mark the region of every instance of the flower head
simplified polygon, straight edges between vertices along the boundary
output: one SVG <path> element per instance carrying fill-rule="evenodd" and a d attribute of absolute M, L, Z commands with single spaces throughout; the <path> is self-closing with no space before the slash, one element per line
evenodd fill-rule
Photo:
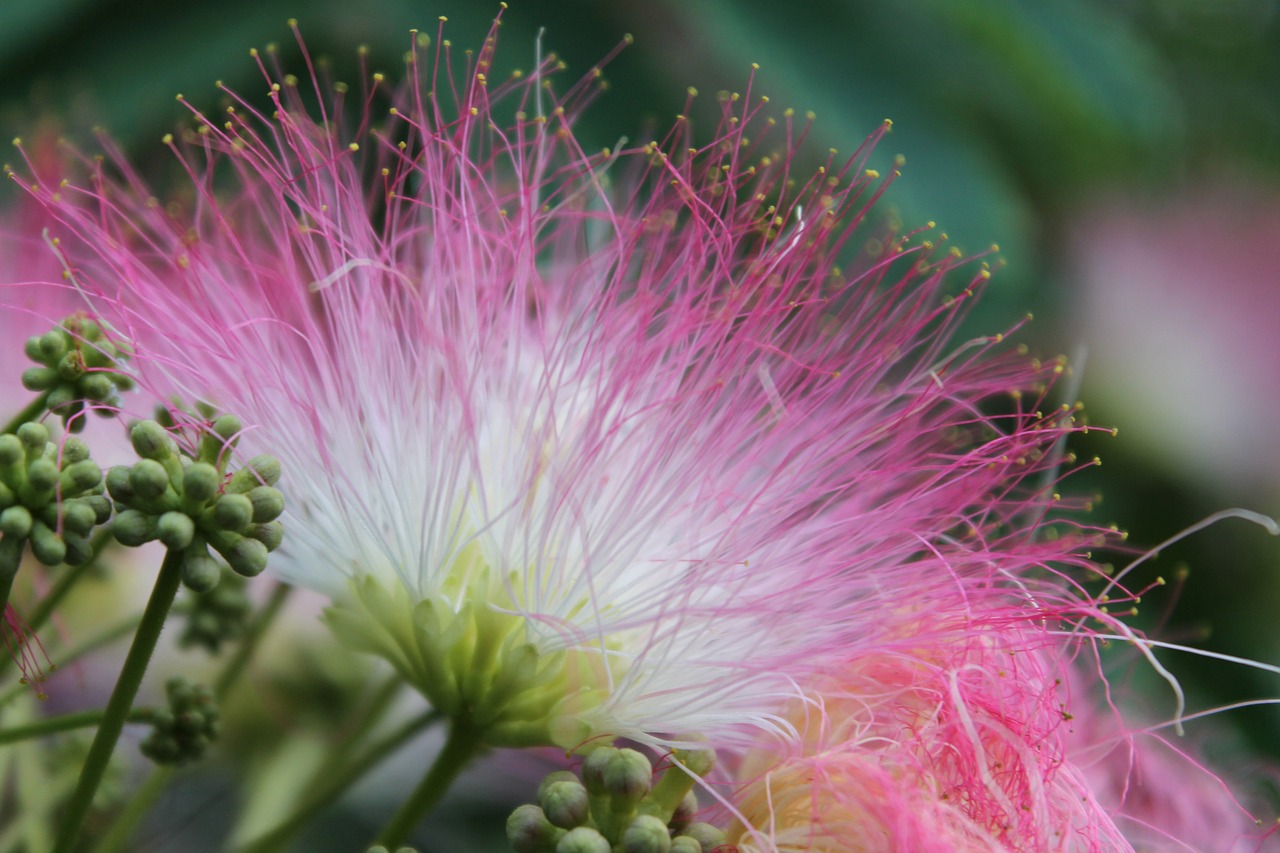
<path fill-rule="evenodd" d="M 999 336 L 952 346 L 946 338 L 989 273 L 974 260 L 948 296 L 943 279 L 964 261 L 919 235 L 872 229 L 865 213 L 886 184 L 866 165 L 872 143 L 806 173 L 796 152 L 806 130 L 787 111 L 776 124 L 752 90 L 723 98 L 723 120 L 710 142 L 698 144 L 683 118 L 664 139 L 616 151 L 584 152 L 573 134 L 573 120 L 594 89 L 593 77 L 557 96 L 546 82 L 555 60 L 503 81 L 490 79 L 496 30 L 456 77 L 444 45 L 434 57 L 409 53 L 406 85 L 391 92 L 380 73 L 367 76 L 353 111 L 348 86 L 316 87 L 322 107 L 308 112 L 297 80 L 259 56 L 270 90 L 265 107 L 242 97 L 219 119 L 193 111 L 196 129 L 168 143 L 190 172 L 193 186 L 181 204 L 161 205 L 123 161 L 109 159 L 86 185 L 34 189 L 61 221 L 68 266 L 97 309 L 132 342 L 144 386 L 237 411 L 246 425 L 242 446 L 273 447 L 287 472 L 289 538 L 273 565 L 285 579 L 332 595 L 331 625 L 351 644 L 384 655 L 436 705 L 483 728 L 490 742 L 578 744 L 605 734 L 661 743 L 694 732 L 724 740 L 791 724 L 777 714 L 800 677 L 851 645 L 873 643 L 940 600 L 1031 595 L 1091 608 L 1053 573 L 1087 565 L 1077 535 L 1041 536 L 1044 496 L 1031 487 L 1059 464 L 1052 448 L 1073 427 L 1068 410 L 1040 408 L 1060 365 L 998 348 Z"/>

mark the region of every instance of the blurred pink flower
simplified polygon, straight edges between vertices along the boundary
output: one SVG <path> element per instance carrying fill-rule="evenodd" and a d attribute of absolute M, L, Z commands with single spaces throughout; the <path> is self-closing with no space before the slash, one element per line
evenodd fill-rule
<path fill-rule="evenodd" d="M 317 83 L 321 115 L 307 112 L 297 79 L 263 63 L 270 90 L 265 107 L 238 97 L 219 119 L 195 113 L 196 129 L 171 146 L 193 179 L 183 200 L 163 205 L 120 157 L 108 158 L 86 186 L 41 183 L 33 192 L 54 211 L 75 281 L 134 346 L 144 386 L 210 401 L 244 418 L 244 446 L 273 452 L 284 462 L 288 537 L 273 568 L 285 579 L 332 595 L 331 623 L 352 646 L 384 655 L 436 705 L 485 729 L 491 742 L 576 744 L 611 735 L 664 744 L 696 732 L 722 744 L 792 730 L 782 711 L 801 679 L 848 653 L 922 627 L 919 614 L 993 600 L 1010 602 L 1011 621 L 1078 621 L 1099 612 L 1076 584 L 1095 570 L 1086 552 L 1097 532 L 1044 518 L 1073 412 L 1045 402 L 1062 363 L 1041 363 L 991 337 L 953 346 L 946 339 L 989 273 L 919 236 L 872 229 L 865 214 L 885 184 L 866 166 L 872 143 L 805 173 L 797 152 L 806 132 L 786 111 L 777 127 L 757 94 L 725 95 L 719 132 L 698 146 L 683 118 L 663 140 L 616 151 L 584 152 L 571 125 L 596 85 L 594 75 L 558 96 L 544 83 L 556 60 L 502 81 L 490 79 L 494 34 L 459 73 L 446 55 L 410 55 L 409 84 L 393 93 L 375 73 L 356 90 Z M 943 291 L 946 274 L 968 263 L 953 296 Z"/>

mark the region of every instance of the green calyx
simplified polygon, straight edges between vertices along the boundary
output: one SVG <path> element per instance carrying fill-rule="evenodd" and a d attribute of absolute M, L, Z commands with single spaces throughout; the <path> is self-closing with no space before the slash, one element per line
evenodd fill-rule
<path fill-rule="evenodd" d="M 84 428 L 83 411 L 94 405 L 96 411 L 110 415 L 118 402 L 118 392 L 133 388 L 133 381 L 119 370 L 128 353 L 119 342 L 111 339 L 101 324 L 81 314 L 75 314 L 64 320 L 60 326 L 26 341 L 25 354 L 37 365 L 24 371 L 21 381 L 27 389 L 45 394 L 45 407 L 61 417 L 65 427 L 75 433 Z"/>
<path fill-rule="evenodd" d="M 455 577 L 467 576 L 458 599 L 439 594 L 415 602 L 401 583 L 385 586 L 371 575 L 353 580 L 348 598 L 326 611 L 326 620 L 339 638 L 354 649 L 384 657 L 440 711 L 484 732 L 484 741 L 492 746 L 554 745 L 572 749 L 587 741 L 593 733 L 582 717 L 606 699 L 608 680 L 598 655 L 567 651 L 541 652 L 528 640 L 526 618 L 514 610 L 475 552 L 463 552 L 452 568 Z"/>
<path fill-rule="evenodd" d="M 283 495 L 274 487 L 280 476 L 280 462 L 269 456 L 252 457 L 245 466 L 228 476 L 227 464 L 241 426 L 237 418 L 225 414 L 213 421 L 193 454 L 183 453 L 167 429 L 155 421 L 140 421 L 131 426 L 131 441 L 141 460 L 133 465 L 113 467 L 106 476 L 106 487 L 117 508 L 112 532 L 122 544 L 134 546 L 157 539 L 172 552 L 183 552 L 183 583 L 195 592 L 208 592 L 217 586 L 223 569 L 209 551 L 216 551 L 237 574 L 251 578 L 265 569 L 268 555 L 283 541 L 283 527 L 277 519 L 284 509 Z"/>
<path fill-rule="evenodd" d="M 178 676 L 166 682 L 166 692 L 169 704 L 168 709 L 151 711 L 148 722 L 153 726 L 153 732 L 139 745 L 143 754 L 158 764 L 181 765 L 200 760 L 204 755 L 210 742 L 217 738 L 219 727 L 219 711 L 210 690 L 202 685 L 195 685 Z"/>
<path fill-rule="evenodd" d="M 111 515 L 111 503 L 105 496 L 101 469 L 89 457 L 89 448 L 80 439 L 68 438 L 61 449 L 49 442 L 49 431 L 40 423 L 28 422 L 20 426 L 15 434 L 0 435 L 0 533 L 11 551 L 20 550 L 22 542 L 29 541 L 36 560 L 51 567 L 64 563 L 81 566 L 93 555 L 89 537 L 93 527 L 107 521 Z"/>
<path fill-rule="evenodd" d="M 515 853 L 577 853 L 582 850 L 612 853 L 709 853 L 724 844 L 724 833 L 709 824 L 691 822 L 698 809 L 693 774 L 702 777 L 714 766 L 714 754 L 710 750 L 674 751 L 672 764 L 654 783 L 652 766 L 647 757 L 635 750 L 601 746 L 589 754 L 583 763 L 581 783 L 570 771 L 555 771 L 538 788 L 538 804 L 521 805 L 507 820 L 507 838 Z"/>

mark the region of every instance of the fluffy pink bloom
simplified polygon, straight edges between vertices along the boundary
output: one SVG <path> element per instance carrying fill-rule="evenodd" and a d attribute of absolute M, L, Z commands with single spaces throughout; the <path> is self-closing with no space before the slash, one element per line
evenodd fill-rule
<path fill-rule="evenodd" d="M 1181 751 L 1152 735 L 1131 732 L 1114 710 L 1104 711 L 1089 679 L 1057 638 L 1031 624 L 1016 629 L 994 612 L 953 625 L 947 641 L 947 618 L 934 614 L 931 645 L 919 647 L 920 636 L 908 637 L 894 647 L 860 652 L 811 686 L 810 701 L 794 705 L 789 715 L 803 735 L 800 742 L 783 749 L 761 748 L 749 754 L 739 773 L 743 785 L 731 800 L 741 820 L 734 838 L 743 850 L 838 852 L 907 850 L 934 853 L 1018 851 L 1257 851 L 1264 832 L 1218 778 Z"/>
<path fill-rule="evenodd" d="M 272 568 L 283 578 L 333 596 L 332 623 L 352 645 L 383 654 L 439 707 L 475 718 L 494 742 L 577 744 L 593 736 L 626 736 L 653 743 L 696 732 L 721 742 L 791 727 L 779 714 L 802 678 L 852 647 L 879 646 L 938 605 L 995 599 L 1017 603 L 1016 620 L 1077 619 L 1094 610 L 1070 579 L 1093 569 L 1082 550 L 1094 536 L 1043 522 L 1060 439 L 1075 428 L 1069 411 L 1043 402 L 1062 364 L 1038 362 L 990 337 L 954 346 L 946 338 L 989 273 L 972 260 L 946 294 L 943 277 L 965 261 L 922 238 L 872 229 L 864 214 L 884 185 L 866 163 L 871 144 L 805 172 L 796 153 L 805 133 L 786 112 L 776 127 L 759 95 L 726 96 L 719 131 L 701 146 L 683 119 L 662 140 L 618 151 L 584 152 L 571 131 L 594 77 L 557 96 L 545 82 L 554 59 L 525 76 L 491 80 L 492 35 L 462 70 L 441 53 L 410 56 L 407 85 L 392 93 L 376 74 L 353 89 L 316 83 L 319 112 L 305 108 L 298 80 L 264 63 L 267 101 L 236 97 L 225 116 L 194 115 L 196 129 L 171 146 L 193 181 L 176 203 L 161 203 L 126 165 L 110 158 L 83 184 L 37 186 L 56 217 L 75 281 L 134 347 L 144 386 L 233 410 L 247 425 L 242 447 L 271 451 L 284 461 L 288 536 Z"/>

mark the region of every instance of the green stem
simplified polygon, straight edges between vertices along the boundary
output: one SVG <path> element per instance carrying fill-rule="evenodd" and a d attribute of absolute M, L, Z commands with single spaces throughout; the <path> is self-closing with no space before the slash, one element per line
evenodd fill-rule
<path fill-rule="evenodd" d="M 464 767 L 483 747 L 483 730 L 472 726 L 462 719 L 455 719 L 452 723 L 446 742 L 423 780 L 379 834 L 375 843 L 393 849 L 404 842 L 412 831 L 439 801 Z"/>
<path fill-rule="evenodd" d="M 93 710 L 65 714 L 48 718 L 26 725 L 0 730 L 0 744 L 6 744 L 66 731 L 98 725 L 104 720 L 105 710 Z M 152 711 L 145 709 L 136 709 L 127 715 L 126 722 L 137 723 L 149 722 Z"/>
<path fill-rule="evenodd" d="M 301 807 L 282 824 L 238 849 L 237 853 L 278 853 L 311 820 L 331 805 L 360 778 L 441 717 L 439 712 L 432 710 L 423 713 L 375 744 L 361 757 L 348 765 L 339 773 L 332 773 L 324 777 L 329 780 L 325 786 L 309 796 Z"/>
<path fill-rule="evenodd" d="M 99 728 L 82 769 L 76 789 L 62 817 L 54 853 L 71 853 L 130 710 L 180 585 L 184 551 L 169 551 L 166 555 L 118 680 L 106 707 L 103 721 Z"/>
<path fill-rule="evenodd" d="M 0 621 L 3 621 L 4 612 L 7 608 L 12 586 L 20 565 L 26 539 L 16 539 L 6 535 L 0 538 Z"/>
<path fill-rule="evenodd" d="M 148 813 L 155 801 L 164 791 L 175 770 L 167 766 L 156 768 L 117 817 L 106 834 L 93 848 L 93 853 L 117 853 L 125 848 L 136 827 Z M 283 606 L 292 590 L 289 586 L 278 583 L 266 604 L 248 628 L 234 655 L 227 663 L 214 686 L 215 697 L 221 702 L 242 674 L 264 634 Z"/>
<path fill-rule="evenodd" d="M 43 414 L 47 407 L 48 391 L 41 393 L 16 415 L 0 430 L 0 434 L 6 434 L 15 433 L 22 424 L 36 419 Z"/>

